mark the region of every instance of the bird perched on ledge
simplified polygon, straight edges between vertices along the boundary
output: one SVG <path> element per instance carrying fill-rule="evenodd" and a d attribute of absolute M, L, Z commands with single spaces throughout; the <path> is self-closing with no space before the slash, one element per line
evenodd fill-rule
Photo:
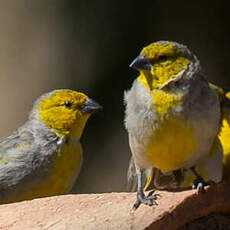
<path fill-rule="evenodd" d="M 192 186 L 192 183 L 195 178 L 191 171 L 182 169 L 175 171 L 164 173 L 158 169 L 154 168 L 145 172 L 145 188 L 148 189 L 154 188 L 159 190 L 164 189 L 170 190 L 188 188 Z M 223 151 L 223 166 L 222 175 L 223 173 L 222 181 L 230 181 L 230 119 L 230 92 L 227 93 L 221 88 L 209 83 L 210 88 L 214 90 L 218 93 L 219 97 L 221 113 L 221 128 L 218 136 L 220 140 Z M 218 158 L 218 154 L 211 157 L 213 152 L 210 152 L 208 156 L 197 166 L 201 176 L 208 181 L 208 178 L 214 180 L 215 175 L 218 175 L 220 168 L 216 167 L 215 156 Z M 133 159 L 131 159 L 130 164 L 129 172 L 128 173 L 130 178 L 135 177 L 134 164 Z M 132 184 L 134 190 L 136 185 Z M 219 180 L 215 181 L 219 183 Z"/>
<path fill-rule="evenodd" d="M 139 76 L 134 82 L 131 89 L 125 93 L 126 112 L 125 115 L 125 125 L 129 135 L 129 142 L 134 162 L 137 179 L 137 200 L 134 206 L 135 209 L 142 203 L 149 205 L 155 204 L 157 198 L 156 194 L 146 197 L 143 191 L 143 178 L 145 173 L 150 171 L 154 168 L 158 169 L 164 174 L 169 174 L 175 171 L 182 170 L 189 170 L 194 177 L 193 185 L 198 191 L 202 191 L 209 181 L 219 182 L 222 177 L 222 148 L 218 136 L 220 130 L 221 118 L 221 113 L 219 95 L 217 91 L 212 89 L 202 73 L 200 63 L 195 55 L 190 52 L 186 46 L 174 42 L 164 41 L 159 41 L 151 44 L 143 49 L 138 57 L 129 65 L 140 72 Z M 213 167 L 213 172 L 206 178 L 201 177 L 203 168 L 198 167 L 203 163 L 205 168 Z M 135 170 L 131 167 L 131 172 Z"/>
<path fill-rule="evenodd" d="M 81 136 L 87 121 L 91 114 L 103 108 L 97 103 L 84 94 L 73 90 L 63 89 L 50 92 L 43 95 L 35 102 L 32 110 L 29 116 L 29 120 L 16 131 L 9 136 L 0 140 L 0 204 L 13 202 L 42 197 L 69 193 L 79 173 L 82 162 L 82 151 L 80 141 Z"/>

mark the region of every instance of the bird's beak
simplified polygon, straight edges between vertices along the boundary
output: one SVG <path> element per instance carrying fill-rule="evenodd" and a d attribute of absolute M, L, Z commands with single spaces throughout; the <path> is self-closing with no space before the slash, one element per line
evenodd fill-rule
<path fill-rule="evenodd" d="M 152 66 L 148 59 L 143 55 L 138 55 L 140 56 L 136 57 L 130 65 L 131 68 L 141 71 L 142 70 L 146 70 L 151 71 Z"/>
<path fill-rule="evenodd" d="M 93 100 L 89 98 L 87 98 L 82 109 L 81 110 L 82 113 L 85 114 L 92 114 L 100 110 L 102 110 L 102 106 L 98 104 L 98 103 Z"/>

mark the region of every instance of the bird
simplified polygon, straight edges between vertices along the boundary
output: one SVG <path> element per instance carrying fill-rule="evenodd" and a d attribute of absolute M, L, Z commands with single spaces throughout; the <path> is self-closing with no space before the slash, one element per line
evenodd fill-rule
<path fill-rule="evenodd" d="M 83 93 L 68 89 L 58 89 L 44 94 L 35 101 L 27 121 L 9 136 L 5 137 L 0 140 L 0 204 L 3 204 L 44 197 L 65 194 L 70 192 L 79 174 L 83 159 L 80 139 L 87 121 L 92 114 L 102 109 L 100 105 Z"/>
<path fill-rule="evenodd" d="M 222 128 L 220 133 L 219 135 L 223 148 L 223 176 L 222 180 L 225 181 L 230 181 L 230 140 L 230 126 L 228 120 L 224 119 L 222 124 Z"/>
<path fill-rule="evenodd" d="M 194 177 L 192 184 L 198 192 L 203 191 L 205 186 L 208 185 L 210 180 L 214 182 L 219 182 L 222 177 L 222 165 L 223 153 L 221 144 L 218 136 L 221 126 L 221 109 L 218 88 L 215 91 L 209 83 L 203 71 L 199 60 L 186 46 L 173 41 L 157 41 L 143 48 L 139 55 L 134 59 L 130 66 L 132 68 L 139 71 L 139 76 L 134 81 L 130 90 L 125 91 L 124 97 L 125 107 L 125 126 L 127 130 L 132 157 L 129 173 L 131 179 L 135 171 L 137 183 L 137 199 L 134 205 L 134 209 L 137 209 L 141 203 L 152 206 L 157 203 L 157 194 L 155 193 L 149 196 L 144 195 L 144 189 L 151 179 L 152 172 L 155 168 L 164 175 L 171 175 L 175 172 L 182 175 L 184 171 L 189 171 Z M 200 166 L 205 161 L 205 167 L 210 167 L 214 161 L 215 173 L 208 178 L 203 178 Z M 147 183 L 142 183 L 145 177 L 147 178 Z M 209 157 L 212 160 L 206 161 Z"/>
<path fill-rule="evenodd" d="M 155 167 L 145 171 L 145 179 L 144 177 L 145 190 L 151 189 L 164 190 L 186 189 L 193 186 L 194 175 L 188 170 L 180 170 L 164 173 Z M 222 89 L 222 88 L 211 83 L 209 83 L 210 88 L 214 90 L 218 93 L 219 97 L 221 114 L 221 127 L 220 131 L 218 135 L 223 151 L 223 156 L 222 165 L 223 163 L 222 172 L 222 181 L 230 181 L 230 117 L 230 92 Z M 213 154 L 212 150 L 208 155 L 197 167 L 202 178 L 212 181 L 220 182 L 220 176 L 218 180 L 216 177 L 221 168 L 217 167 L 216 160 L 218 161 L 218 154 Z M 131 157 L 129 169 L 127 174 L 130 188 L 128 190 L 135 191 L 136 187 L 135 179 L 136 175 L 134 162 L 132 157 Z"/>

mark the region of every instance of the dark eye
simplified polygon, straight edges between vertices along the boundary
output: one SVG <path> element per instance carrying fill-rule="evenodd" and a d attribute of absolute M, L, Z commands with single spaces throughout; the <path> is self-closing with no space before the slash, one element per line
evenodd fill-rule
<path fill-rule="evenodd" d="M 166 61 L 167 60 L 167 56 L 164 54 L 163 54 L 159 56 L 158 59 L 160 61 Z"/>
<path fill-rule="evenodd" d="M 72 107 L 72 102 L 71 101 L 67 101 L 64 103 L 65 107 L 70 108 Z"/>

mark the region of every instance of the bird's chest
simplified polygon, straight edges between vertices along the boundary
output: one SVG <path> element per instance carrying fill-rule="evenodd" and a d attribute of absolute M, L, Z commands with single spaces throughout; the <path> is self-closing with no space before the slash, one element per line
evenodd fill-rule
<path fill-rule="evenodd" d="M 47 168 L 47 175 L 42 179 L 42 183 L 35 186 L 31 189 L 31 193 L 35 196 L 39 197 L 56 195 L 65 194 L 71 190 L 77 176 L 80 170 L 81 165 L 82 161 L 82 152 L 80 143 L 77 139 L 69 138 L 65 142 L 58 153 L 56 152 L 53 153 L 53 158 L 49 168 Z"/>
<path fill-rule="evenodd" d="M 81 165 L 82 161 L 82 154 L 81 145 L 78 139 L 73 138 L 69 138 L 66 142 L 62 147 L 60 151 L 54 160 L 51 170 L 50 184 L 53 184 L 52 188 L 48 188 L 52 190 L 54 194 L 57 193 L 61 194 L 68 193 L 71 189 L 80 170 Z"/>
<path fill-rule="evenodd" d="M 179 168 L 181 165 L 181 163 L 186 161 L 190 154 L 194 153 L 196 143 L 195 140 L 194 130 L 194 126 L 191 120 L 190 121 L 184 110 L 183 97 L 180 93 L 169 93 L 162 91 L 155 91 L 152 98 L 152 114 L 153 112 L 152 132 L 147 131 L 148 135 L 146 147 L 146 153 L 148 160 L 158 168 L 167 171 L 173 168 Z"/>
<path fill-rule="evenodd" d="M 219 117 L 218 108 L 218 104 L 215 98 L 211 100 L 207 99 L 199 98 L 199 100 L 191 101 L 190 97 L 181 99 L 178 95 L 163 95 L 164 100 L 159 96 L 153 100 L 153 105 L 149 114 L 143 119 L 151 120 L 148 118 L 150 114 L 152 122 L 148 122 L 149 126 L 145 125 L 143 132 L 145 135 L 145 148 L 144 154 L 148 162 L 158 168 L 164 171 L 169 171 L 184 167 L 191 167 L 195 162 L 206 154 L 207 154 L 218 131 L 218 121 Z M 217 108 L 215 109 L 209 109 L 211 108 Z"/>
<path fill-rule="evenodd" d="M 149 162 L 156 167 L 164 171 L 171 171 L 169 170 L 180 168 L 183 163 L 194 153 L 196 148 L 196 144 L 195 131 L 192 123 L 181 118 L 171 118 L 167 120 L 161 121 L 157 124 L 155 124 L 153 128 L 153 132 L 149 133 L 146 143 L 146 150 L 145 154 Z"/>
<path fill-rule="evenodd" d="M 150 92 L 137 82 L 126 96 L 127 103 L 126 116 L 126 126 L 129 132 L 129 140 L 131 149 L 135 159 L 136 165 L 140 168 L 148 168 L 153 166 L 164 171 L 169 171 L 181 168 L 188 168 L 193 166 L 203 157 L 207 155 L 218 132 L 220 115 L 218 98 L 216 94 L 209 89 L 203 81 L 199 84 L 195 84 L 187 88 L 171 92 L 156 90 Z"/>

